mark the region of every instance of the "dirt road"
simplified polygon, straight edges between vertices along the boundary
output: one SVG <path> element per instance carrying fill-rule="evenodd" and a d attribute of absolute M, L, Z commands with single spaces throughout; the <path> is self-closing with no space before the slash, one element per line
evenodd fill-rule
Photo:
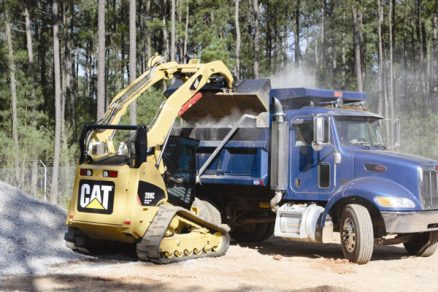
<path fill-rule="evenodd" d="M 298 244 L 276 239 L 271 239 L 263 243 L 249 246 L 232 245 L 226 256 L 219 258 L 209 258 L 189 261 L 163 266 L 135 261 L 134 257 L 127 254 L 73 261 L 53 266 L 42 276 L 9 277 L 0 281 L 0 290 L 73 290 L 80 289 L 103 290 L 163 290 L 237 290 L 256 291 L 265 290 L 348 291 L 438 291 L 438 253 L 428 258 L 408 257 L 402 246 L 378 247 L 371 262 L 366 265 L 351 264 L 342 259 L 342 253 L 339 245 Z"/>

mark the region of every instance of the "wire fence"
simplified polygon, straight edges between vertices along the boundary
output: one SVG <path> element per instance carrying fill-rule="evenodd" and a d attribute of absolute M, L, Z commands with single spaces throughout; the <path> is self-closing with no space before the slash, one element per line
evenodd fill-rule
<path fill-rule="evenodd" d="M 0 167 L 0 180 L 18 188 L 29 195 L 42 200 L 49 201 L 52 183 L 53 166 L 49 165 L 43 161 L 39 160 L 22 165 L 17 169 L 13 167 Z M 75 162 L 63 164 L 59 167 L 58 190 L 56 201 L 61 206 L 65 208 L 72 194 L 75 172 Z"/>

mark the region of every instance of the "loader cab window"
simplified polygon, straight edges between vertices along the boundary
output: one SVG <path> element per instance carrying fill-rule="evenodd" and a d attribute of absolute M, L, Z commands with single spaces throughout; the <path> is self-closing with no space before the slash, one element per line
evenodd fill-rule
<path fill-rule="evenodd" d="M 196 174 L 196 150 L 199 144 L 198 140 L 175 136 L 171 136 L 164 151 L 163 159 L 166 169 L 164 177 L 168 193 L 170 203 L 181 206 L 185 208 L 190 208 L 195 196 Z"/>
<path fill-rule="evenodd" d="M 93 164 L 118 165 L 127 164 L 133 168 L 138 168 L 142 163 L 146 161 L 147 150 L 146 133 L 147 131 L 145 126 L 121 126 L 89 125 L 88 129 L 84 129 L 80 139 L 81 157 L 80 156 L 81 163 L 86 162 Z M 105 142 L 101 141 L 96 141 L 95 135 L 99 133 L 103 133 L 108 130 L 108 138 Z"/>

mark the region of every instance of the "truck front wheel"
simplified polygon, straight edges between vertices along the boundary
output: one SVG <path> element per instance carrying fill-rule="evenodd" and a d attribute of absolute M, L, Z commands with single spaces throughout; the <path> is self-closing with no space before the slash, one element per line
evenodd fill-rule
<path fill-rule="evenodd" d="M 438 244 L 438 231 L 434 231 L 432 232 L 427 232 L 415 234 L 406 242 L 405 241 L 404 246 L 408 254 L 416 256 L 427 257 L 433 255 L 437 248 Z"/>
<path fill-rule="evenodd" d="M 343 253 L 346 259 L 357 264 L 366 264 L 371 259 L 374 246 L 374 238 L 372 222 L 370 215 L 367 209 L 363 206 L 355 204 L 349 204 L 343 210 L 340 221 L 340 234 Z"/>

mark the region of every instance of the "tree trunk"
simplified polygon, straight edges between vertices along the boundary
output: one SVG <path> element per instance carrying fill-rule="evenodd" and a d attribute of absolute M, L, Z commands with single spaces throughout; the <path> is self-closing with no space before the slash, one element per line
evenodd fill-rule
<path fill-rule="evenodd" d="M 324 86 L 325 82 L 325 63 L 326 57 L 325 38 L 326 40 L 325 33 L 326 33 L 325 28 L 325 19 L 327 3 L 325 2 L 328 0 L 323 0 L 321 10 L 321 15 L 320 30 L 321 28 L 320 42 L 319 49 L 320 47 L 320 51 L 319 54 L 317 49 L 316 52 L 316 56 L 315 56 L 317 66 L 319 62 L 319 64 L 318 68 L 319 74 L 319 82 L 321 82 Z"/>
<path fill-rule="evenodd" d="M 167 0 L 162 0 L 162 6 L 161 10 L 162 16 L 161 14 L 162 20 L 162 41 L 163 51 L 163 55 L 168 61 L 169 55 L 169 47 L 168 34 L 166 20 L 166 8 Z"/>
<path fill-rule="evenodd" d="M 175 61 L 176 51 L 176 14 L 175 10 L 176 10 L 175 4 L 175 0 L 171 0 L 171 55 L 170 57 L 171 61 Z"/>
<path fill-rule="evenodd" d="M 259 40 L 260 36 L 259 21 L 259 16 L 260 8 L 259 10 L 258 0 L 253 0 L 254 18 L 255 16 L 254 23 L 255 28 L 254 43 L 254 78 L 259 78 Z"/>
<path fill-rule="evenodd" d="M 295 15 L 295 30 L 294 34 L 295 40 L 295 47 L 294 51 L 295 59 L 295 66 L 299 67 L 301 64 L 301 59 L 300 40 L 300 0 L 296 0 Z"/>
<path fill-rule="evenodd" d="M 240 60 L 241 40 L 240 28 L 239 19 L 239 1 L 241 0 L 235 0 L 235 19 L 236 39 L 236 72 L 237 78 L 239 81 L 240 77 Z"/>
<path fill-rule="evenodd" d="M 97 75 L 98 79 L 97 92 L 97 120 L 99 120 L 103 117 L 105 110 L 105 0 L 98 0 L 98 61 L 97 59 L 98 65 L 98 71 Z"/>
<path fill-rule="evenodd" d="M 274 74 L 277 70 L 278 60 L 278 52 L 279 34 L 278 30 L 279 32 L 277 17 L 275 17 L 277 14 L 278 10 L 277 5 L 273 5 L 273 9 L 274 9 L 273 13 L 274 17 L 274 28 L 273 26 L 274 34 L 274 44 L 273 63 L 273 72 Z"/>
<path fill-rule="evenodd" d="M 347 51 L 346 46 L 346 34 L 345 27 L 343 27 L 342 30 L 342 39 L 341 43 L 342 47 L 341 51 L 342 69 L 342 78 L 341 89 L 344 90 L 346 89 L 346 75 L 347 67 L 346 69 L 347 64 L 346 55 Z M 345 9 L 342 16 L 343 23 L 346 23 L 346 18 Z"/>
<path fill-rule="evenodd" d="M 146 35 L 146 44 L 147 50 L 146 48 L 147 54 L 147 62 L 152 56 L 152 52 L 151 39 L 151 35 L 152 31 L 149 26 L 147 26 Z M 146 14 L 149 18 L 150 17 L 151 9 L 150 10 L 151 0 L 146 0 Z"/>
<path fill-rule="evenodd" d="M 178 58 L 177 57 L 178 62 L 182 63 L 184 62 L 183 47 L 183 35 L 181 34 L 180 33 L 177 37 L 176 46 L 177 44 L 176 50 Z M 182 10 L 184 1 L 182 0 L 178 0 L 176 4 L 178 7 L 178 26 L 181 27 L 182 25 Z"/>
<path fill-rule="evenodd" d="M 84 76 L 85 82 L 83 95 L 85 96 L 89 96 L 89 87 L 90 77 L 88 67 L 89 69 L 89 57 L 88 50 L 86 47 L 85 52 L 85 61 Z M 97 111 L 97 106 L 96 109 Z"/>
<path fill-rule="evenodd" d="M 75 50 L 73 53 L 71 52 L 74 45 L 72 36 L 74 29 L 74 24 L 73 20 L 75 19 L 74 14 L 75 11 L 73 2 L 70 2 L 70 15 L 71 19 L 69 23 L 69 29 L 68 49 L 70 53 L 69 56 L 71 58 L 70 65 L 71 72 L 70 75 L 70 87 L 69 85 L 70 93 L 70 118 L 72 123 L 73 135 L 73 140 L 76 141 L 77 125 L 76 108 L 76 104 L 78 93 L 78 54 Z"/>
<path fill-rule="evenodd" d="M 362 88 L 363 86 L 363 81 L 365 77 L 365 74 L 363 69 L 361 69 L 365 67 L 365 64 L 366 46 L 364 46 L 363 27 L 363 11 L 362 2 L 358 0 L 358 8 L 357 13 L 358 25 L 359 45 L 360 49 L 361 71 L 360 71 L 362 83 Z"/>
<path fill-rule="evenodd" d="M 58 30 L 58 5 L 57 1 L 53 1 L 53 40 L 54 62 L 54 70 L 55 98 L 55 127 L 54 150 L 53 167 L 51 192 L 50 201 L 53 203 L 57 203 L 58 188 L 59 166 L 60 161 L 61 141 L 61 126 L 62 122 L 61 109 L 61 83 L 60 60 L 60 50 Z"/>
<path fill-rule="evenodd" d="M 189 18 L 189 1 L 187 1 L 186 12 L 185 32 L 184 35 L 184 43 L 183 58 L 184 58 L 186 62 L 188 58 L 187 45 L 188 47 L 188 36 Z"/>
<path fill-rule="evenodd" d="M 337 88 L 338 88 L 337 79 L 337 32 L 333 26 L 332 26 L 330 30 L 330 36 L 331 42 L 330 40 L 332 64 L 331 71 L 331 86 Z M 334 17 L 333 12 L 335 8 L 335 1 L 330 2 L 330 17 Z"/>
<path fill-rule="evenodd" d="M 31 87 L 31 98 L 34 102 L 36 97 L 35 89 L 34 64 L 33 48 L 32 41 L 31 22 L 30 17 L 29 10 L 27 6 L 25 6 L 24 16 L 25 16 L 26 39 L 28 56 L 28 76 L 30 77 Z M 38 159 L 37 154 L 32 151 L 31 156 L 32 163 L 31 172 L 31 180 L 30 191 L 35 193 L 37 185 L 38 179 Z M 36 122 L 34 118 L 32 121 L 32 126 L 36 128 Z M 35 105 L 32 108 L 32 116 L 35 112 Z"/>
<path fill-rule="evenodd" d="M 416 90 L 419 95 L 421 105 L 425 106 L 426 102 L 425 103 L 424 86 L 424 80 L 423 76 L 424 65 L 423 40 L 423 36 L 421 27 L 422 25 L 421 20 L 421 14 L 422 0 L 415 0 L 415 20 L 416 40 L 417 54 L 419 57 L 418 64 L 416 72 L 417 73 L 416 84 L 418 90 Z"/>
<path fill-rule="evenodd" d="M 16 77 L 16 67 L 14 58 L 14 51 L 12 37 L 11 24 L 9 21 L 8 9 L 9 8 L 5 7 L 4 14 L 6 34 L 8 51 L 8 58 L 10 81 L 11 98 L 12 120 L 12 134 L 15 153 L 14 157 L 15 177 L 18 183 L 19 175 L 19 146 L 18 133 L 17 102 Z"/>
<path fill-rule="evenodd" d="M 130 0 L 129 3 L 129 42 L 130 46 L 129 55 L 129 79 L 131 84 L 136 78 L 136 0 Z M 130 125 L 137 125 L 137 104 L 135 100 L 130 106 L 129 110 L 130 114 Z"/>
<path fill-rule="evenodd" d="M 388 113 L 387 94 L 386 95 L 385 83 L 384 62 L 382 36 L 383 12 L 383 8 L 381 2 L 381 0 L 377 0 L 378 12 L 378 26 L 377 24 L 378 32 L 378 51 L 379 69 L 378 73 L 379 79 L 379 94 L 380 96 L 378 100 L 378 112 L 381 116 L 383 114 L 387 117 Z M 385 107 L 385 113 L 382 112 Z"/>
<path fill-rule="evenodd" d="M 352 8 L 353 19 L 354 33 L 354 39 L 355 61 L 355 72 L 357 84 L 357 90 L 359 91 L 363 91 L 362 73 L 361 62 L 361 48 L 359 30 L 359 23 L 357 7 L 356 4 L 358 3 L 353 3 Z"/>
<path fill-rule="evenodd" d="M 436 12 L 433 14 L 432 27 L 432 49 L 433 47 L 432 54 L 432 80 L 431 84 L 432 110 L 434 112 L 438 111 L 438 31 L 438 11 L 434 11 Z"/>
<path fill-rule="evenodd" d="M 388 100 L 390 105 L 389 109 L 390 109 L 389 117 L 390 117 L 392 121 L 394 118 L 395 97 L 394 92 L 394 78 L 393 55 L 393 18 L 395 1 L 390 0 L 389 7 L 389 14 L 388 18 L 389 22 L 389 70 L 388 93 Z M 392 137 L 391 136 L 392 142 L 394 137 Z"/>
<path fill-rule="evenodd" d="M 407 104 L 408 95 L 407 91 L 408 83 L 408 72 L 407 74 L 408 68 L 408 46 L 407 25 L 407 20 L 405 16 L 403 19 L 403 27 L 402 31 L 403 41 L 403 72 L 402 70 L 403 78 L 403 107 L 406 108 Z"/>
<path fill-rule="evenodd" d="M 72 89 L 72 58 L 71 54 L 72 50 L 71 36 L 70 31 L 72 19 L 73 8 L 68 1 L 63 4 L 63 30 L 64 48 L 64 52 L 62 60 L 63 64 L 62 69 L 62 90 L 61 111 L 62 120 L 61 128 L 61 132 L 63 146 L 68 144 L 67 137 L 65 131 L 65 118 L 67 106 L 67 99 L 71 99 Z"/>
<path fill-rule="evenodd" d="M 26 36 L 27 45 L 28 59 L 29 64 L 28 69 L 28 73 L 31 80 L 31 96 L 32 100 L 34 100 L 36 96 L 35 89 L 34 66 L 34 60 L 33 51 L 32 40 L 31 23 L 29 11 L 27 5 L 25 8 L 24 14 L 25 18 Z"/>

